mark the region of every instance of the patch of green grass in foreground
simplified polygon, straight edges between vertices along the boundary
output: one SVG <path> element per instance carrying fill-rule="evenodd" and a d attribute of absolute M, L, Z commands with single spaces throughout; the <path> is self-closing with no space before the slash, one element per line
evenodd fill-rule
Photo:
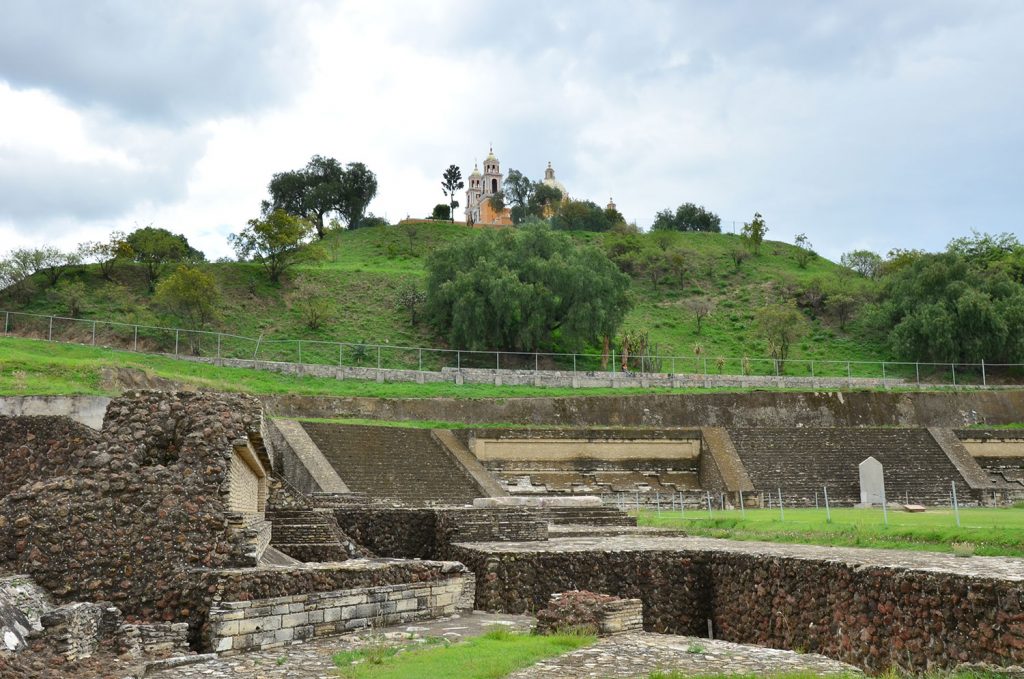
<path fill-rule="evenodd" d="M 796 679 L 816 679 L 822 676 L 827 676 L 833 679 L 858 679 L 864 676 L 853 672 L 845 673 L 822 675 L 806 671 L 784 672 L 772 674 L 755 674 L 751 673 L 735 674 L 701 674 L 697 675 L 658 671 L 650 674 L 647 679 Z M 1004 675 L 994 672 L 972 671 L 944 672 L 931 672 L 920 675 L 908 675 L 893 671 L 878 675 L 878 679 L 897 679 L 912 676 L 918 679 L 995 679 Z"/>
<path fill-rule="evenodd" d="M 332 657 L 342 677 L 384 679 L 496 679 L 541 660 L 593 644 L 596 640 L 594 636 L 574 635 L 555 635 L 547 636 L 512 633 L 505 630 L 494 630 L 482 636 L 447 646 L 404 651 L 399 653 L 390 647 L 372 647 L 368 650 L 339 653 Z"/>
<path fill-rule="evenodd" d="M 1024 556 L 1024 507 L 970 508 L 960 510 L 961 526 L 957 528 L 952 508 L 930 508 L 924 513 L 888 512 L 889 526 L 884 525 L 882 509 L 835 508 L 831 510 L 832 522 L 827 524 L 825 509 L 801 508 L 785 509 L 785 519 L 781 520 L 779 510 L 746 510 L 744 517 L 738 510 L 714 511 L 710 520 L 707 512 L 687 509 L 684 517 L 677 511 L 663 510 L 660 516 L 654 511 L 641 511 L 638 517 L 638 525 L 680 529 L 690 535 L 742 540 L 756 540 L 785 543 L 799 543 L 832 546 L 872 547 L 955 553 L 954 545 L 970 544 L 974 554 L 985 556 Z"/>

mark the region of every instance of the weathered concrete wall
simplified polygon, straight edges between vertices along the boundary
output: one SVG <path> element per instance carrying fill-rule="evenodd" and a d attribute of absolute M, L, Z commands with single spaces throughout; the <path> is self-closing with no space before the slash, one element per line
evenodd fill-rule
<path fill-rule="evenodd" d="M 717 549 L 714 540 L 691 540 L 685 547 L 680 540 L 650 538 L 625 545 L 627 539 L 606 538 L 581 547 L 570 540 L 538 547 L 464 544 L 454 546 L 452 555 L 477 574 L 477 608 L 494 611 L 519 612 L 542 609 L 552 593 L 580 589 L 643 600 L 645 628 L 651 631 L 706 636 L 708 619 L 713 620 L 716 638 L 824 654 L 878 672 L 893 666 L 914 670 L 953 667 L 963 662 L 984 662 L 1002 665 L 1024 663 L 1024 562 L 1018 559 L 981 558 L 965 560 L 945 555 L 928 555 L 919 561 L 883 551 L 728 543 Z"/>
<path fill-rule="evenodd" d="M 285 419 L 266 419 L 264 437 L 268 446 L 274 470 L 298 490 L 308 494 L 320 492 L 337 493 L 349 493 L 349 489 L 306 432 L 299 422 Z"/>
<path fill-rule="evenodd" d="M 980 422 L 999 424 L 1018 422 L 1024 409 L 1024 390 L 1003 390 L 999 391 L 923 392 L 828 391 L 672 394 L 491 399 L 383 399 L 360 397 L 340 398 L 285 395 L 265 396 L 261 399 L 271 413 L 286 417 L 352 417 L 391 420 L 434 420 L 479 423 L 502 422 L 533 425 L 666 427 L 803 426 L 882 426 L 959 427 Z"/>
<path fill-rule="evenodd" d="M 49 416 L 66 417 L 97 430 L 101 429 L 106 409 L 111 399 L 104 396 L 5 396 L 0 398 L 0 416 L 18 417 L 23 416 Z"/>

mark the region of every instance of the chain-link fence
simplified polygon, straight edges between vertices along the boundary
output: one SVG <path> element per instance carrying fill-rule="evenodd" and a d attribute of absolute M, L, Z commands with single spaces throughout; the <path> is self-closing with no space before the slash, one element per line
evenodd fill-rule
<path fill-rule="evenodd" d="M 482 351 L 443 349 L 301 339 L 251 338 L 227 333 L 45 315 L 1 310 L 4 335 L 80 344 L 151 354 L 286 363 L 438 372 L 447 369 L 550 371 L 593 374 L 615 373 L 677 375 L 885 379 L 902 381 L 908 384 L 934 386 L 994 386 L 1024 384 L 1024 364 L 954 363 L 833 360 L 790 358 L 784 361 L 772 358 L 648 355 L 622 357 L 613 350 L 607 354 Z"/>

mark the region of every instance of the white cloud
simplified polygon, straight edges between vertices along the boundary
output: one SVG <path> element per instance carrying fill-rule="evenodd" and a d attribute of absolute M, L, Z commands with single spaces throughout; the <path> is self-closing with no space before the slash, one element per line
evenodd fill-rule
<path fill-rule="evenodd" d="M 152 222 L 185 233 L 212 257 L 229 253 L 225 237 L 256 214 L 272 173 L 300 167 L 315 153 L 365 163 L 378 174 L 380 190 L 370 209 L 393 219 L 426 214 L 441 201 L 440 174 L 453 161 L 467 174 L 492 142 L 504 165 L 538 179 L 549 159 L 574 195 L 603 203 L 611 194 L 627 217 L 648 225 L 657 210 L 687 201 L 703 203 L 729 221 L 765 213 L 773 237 L 788 240 L 801 231 L 828 257 L 856 247 L 938 247 L 972 227 L 993 231 L 1013 230 L 1024 205 L 1018 186 L 1024 155 L 1024 92 L 1016 86 L 1023 57 L 1024 6 L 1011 2 L 824 5 L 796 1 L 762 6 L 739 3 L 571 2 L 509 6 L 440 2 L 301 5 L 284 13 L 277 5 L 224 5 L 200 36 L 191 59 L 196 10 L 111 5 L 108 26 L 88 22 L 43 64 L 30 67 L 24 39 L 0 47 L 0 235 L 8 244 Z M 23 3 L 9 25 L 15 34 L 23 21 L 38 33 L 31 4 Z M 124 23 L 140 33 L 121 51 L 109 36 Z M 159 34 L 156 56 L 137 56 Z M 64 64 L 83 51 L 75 68 Z"/>

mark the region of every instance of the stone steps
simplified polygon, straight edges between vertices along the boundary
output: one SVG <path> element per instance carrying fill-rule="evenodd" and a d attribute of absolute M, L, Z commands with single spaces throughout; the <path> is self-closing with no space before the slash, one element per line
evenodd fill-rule
<path fill-rule="evenodd" d="M 351 556 L 349 547 L 343 542 L 344 538 L 330 514 L 313 510 L 304 510 L 293 509 L 270 512 L 266 515 L 271 524 L 271 534 L 270 545 L 282 553 L 300 561 L 312 562 L 343 561 Z"/>
<path fill-rule="evenodd" d="M 731 428 L 729 434 L 758 494 L 772 493 L 774 500 L 780 488 L 785 502 L 791 504 L 813 504 L 816 491 L 823 502 L 823 486 L 827 486 L 831 501 L 838 505 L 852 505 L 860 501 L 859 464 L 870 455 L 883 464 L 887 497 L 891 501 L 934 505 L 947 503 L 951 482 L 956 481 L 966 500 L 969 496 L 968 485 L 926 429 L 872 428 Z"/>
<path fill-rule="evenodd" d="M 412 505 L 437 504 L 461 505 L 470 503 L 481 494 L 477 486 L 434 438 L 429 430 L 316 423 L 303 423 L 304 428 L 349 488 L 372 498 L 390 498 Z"/>

